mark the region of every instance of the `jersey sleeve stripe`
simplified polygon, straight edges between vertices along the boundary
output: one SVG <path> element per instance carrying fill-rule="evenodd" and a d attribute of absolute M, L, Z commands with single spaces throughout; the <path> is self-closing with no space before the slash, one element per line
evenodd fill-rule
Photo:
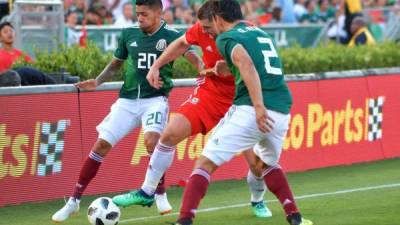
<path fill-rule="evenodd" d="M 125 59 L 121 59 L 117 57 L 114 55 L 113 54 L 113 58 L 119 61 L 125 61 Z"/>
<path fill-rule="evenodd" d="M 233 54 L 236 48 L 242 46 L 240 47 L 244 47 L 239 43 L 237 43 L 233 46 L 235 47 L 232 47 L 232 49 L 230 57 L 231 61 L 233 58 Z"/>

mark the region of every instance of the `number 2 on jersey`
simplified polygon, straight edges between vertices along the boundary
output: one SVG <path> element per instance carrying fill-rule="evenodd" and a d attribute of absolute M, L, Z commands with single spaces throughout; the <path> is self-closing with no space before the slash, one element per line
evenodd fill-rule
<path fill-rule="evenodd" d="M 277 58 L 278 56 L 278 55 L 274 46 L 271 39 L 269 38 L 262 37 L 258 37 L 258 42 L 261 44 L 268 44 L 270 50 L 262 50 L 262 53 L 264 57 L 265 67 L 267 73 L 275 75 L 283 75 L 281 68 L 272 67 L 271 65 L 270 58 Z"/>

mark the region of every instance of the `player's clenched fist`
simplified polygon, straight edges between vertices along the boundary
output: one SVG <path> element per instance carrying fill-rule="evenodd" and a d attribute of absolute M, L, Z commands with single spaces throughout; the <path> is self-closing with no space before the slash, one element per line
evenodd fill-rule
<path fill-rule="evenodd" d="M 273 129 L 273 125 L 274 121 L 271 117 L 268 116 L 267 111 L 264 106 L 255 106 L 256 118 L 257 123 L 259 130 L 263 132 L 264 133 L 269 132 Z"/>
<path fill-rule="evenodd" d="M 158 68 L 152 66 L 149 71 L 146 77 L 146 78 L 152 87 L 157 88 L 155 89 L 160 89 L 162 87 L 163 83 L 159 75 L 160 75 L 160 72 Z"/>
<path fill-rule="evenodd" d="M 203 69 L 204 70 L 200 71 L 200 75 L 205 76 L 211 76 L 215 75 L 224 77 L 226 76 L 230 76 L 231 74 L 231 72 L 227 64 L 224 60 L 218 60 L 213 68 Z"/>
<path fill-rule="evenodd" d="M 222 60 L 218 60 L 220 61 L 217 61 L 214 67 L 214 69 L 217 75 L 222 76 L 227 76 L 231 75 L 231 72 L 226 62 L 227 61 Z"/>

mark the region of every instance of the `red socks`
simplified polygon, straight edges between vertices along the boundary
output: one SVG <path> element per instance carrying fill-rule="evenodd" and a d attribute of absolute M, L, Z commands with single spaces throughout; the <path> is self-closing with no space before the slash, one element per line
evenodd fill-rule
<path fill-rule="evenodd" d="M 263 172 L 264 178 L 264 180 L 269 190 L 278 198 L 282 205 L 286 214 L 287 215 L 291 215 L 293 213 L 298 212 L 298 211 L 292 192 L 290 188 L 286 177 L 284 173 L 281 168 L 279 166 L 275 167 L 271 167 L 266 170 Z"/>
<path fill-rule="evenodd" d="M 89 155 L 81 169 L 79 178 L 77 184 L 76 184 L 73 196 L 76 199 L 80 199 L 87 186 L 96 175 L 102 162 L 103 158 L 103 157 L 92 151 Z"/>
<path fill-rule="evenodd" d="M 182 206 L 180 212 L 179 220 L 190 219 L 194 218 L 198 207 L 202 199 L 205 195 L 207 191 L 210 180 L 210 174 L 204 170 L 199 168 L 194 170 L 191 175 L 187 184 L 184 192 Z"/>

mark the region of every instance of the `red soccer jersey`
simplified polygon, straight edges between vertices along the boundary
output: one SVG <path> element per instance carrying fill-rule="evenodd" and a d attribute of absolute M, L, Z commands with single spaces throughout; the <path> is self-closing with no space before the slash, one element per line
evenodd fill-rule
<path fill-rule="evenodd" d="M 3 49 L 0 49 L 0 73 L 10 69 L 12 65 L 19 57 L 23 57 L 25 61 L 31 62 L 32 60 L 31 58 L 20 50 L 16 49 L 14 49 L 11 51 L 7 51 Z"/>
<path fill-rule="evenodd" d="M 203 54 L 202 58 L 206 68 L 213 68 L 217 61 L 225 59 L 219 54 L 214 38 L 203 30 L 199 22 L 198 22 L 185 32 L 185 36 L 188 43 L 192 45 L 196 45 L 201 47 Z M 207 76 L 205 80 L 204 84 L 201 84 L 200 88 L 210 93 L 221 101 L 229 103 L 232 103 L 235 91 L 234 77 L 232 76 L 223 77 L 217 76 Z"/>

